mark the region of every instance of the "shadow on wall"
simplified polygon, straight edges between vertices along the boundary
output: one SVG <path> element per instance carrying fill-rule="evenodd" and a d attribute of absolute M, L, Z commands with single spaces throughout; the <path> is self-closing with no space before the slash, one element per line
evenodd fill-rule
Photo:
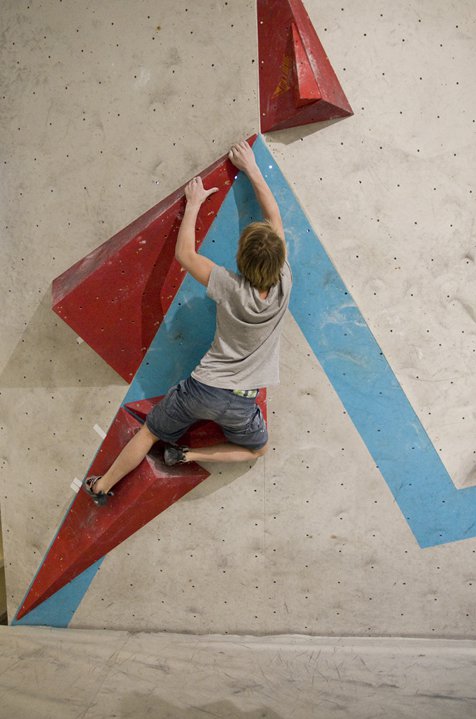
<path fill-rule="evenodd" d="M 187 708 L 175 706 L 159 698 L 155 695 L 146 695 L 134 694 L 124 698 L 119 715 L 120 719 L 133 719 L 133 717 L 150 717 L 150 719 L 201 719 L 208 716 L 220 719 L 284 719 L 283 716 L 264 706 L 248 711 L 243 711 L 229 701 L 216 702 L 208 704 L 198 704 Z M 245 687 L 236 687 L 237 693 L 242 691 L 248 694 L 249 690 Z M 246 699 L 249 701 L 249 694 Z"/>
<path fill-rule="evenodd" d="M 207 470 L 211 475 L 180 499 L 181 503 L 196 501 L 220 492 L 226 487 L 244 475 L 258 462 L 263 463 L 263 459 L 255 459 L 251 464 L 243 463 L 212 463 L 200 462 L 200 466 Z"/>
<path fill-rule="evenodd" d="M 304 138 L 326 129 L 336 123 L 341 122 L 343 118 L 338 118 L 330 120 L 318 122 L 303 126 L 303 125 L 284 130 L 272 131 L 265 133 L 270 140 L 287 146 Z M 345 118 L 347 121 L 352 118 Z"/>
<path fill-rule="evenodd" d="M 14 387 L 103 386 L 118 385 L 127 386 L 125 381 L 110 367 L 85 342 L 78 344 L 76 334 L 51 310 L 51 295 L 49 290 L 44 296 L 12 354 L 0 377 L 0 383 L 5 387 Z"/>

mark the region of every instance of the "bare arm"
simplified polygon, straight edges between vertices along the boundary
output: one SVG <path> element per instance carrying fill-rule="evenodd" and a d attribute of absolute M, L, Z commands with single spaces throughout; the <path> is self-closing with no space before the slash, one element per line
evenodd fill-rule
<path fill-rule="evenodd" d="M 229 154 L 229 158 L 237 168 L 244 171 L 251 183 L 265 219 L 269 221 L 274 230 L 282 239 L 285 242 L 284 230 L 278 205 L 256 162 L 253 151 L 248 142 L 243 141 L 232 146 Z"/>
<path fill-rule="evenodd" d="M 196 222 L 201 205 L 207 197 L 218 190 L 218 188 L 204 189 L 201 177 L 195 177 L 185 186 L 185 194 L 187 202 L 184 214 L 177 238 L 175 256 L 177 260 L 197 281 L 206 286 L 215 263 L 205 256 L 196 253 L 195 234 Z"/>

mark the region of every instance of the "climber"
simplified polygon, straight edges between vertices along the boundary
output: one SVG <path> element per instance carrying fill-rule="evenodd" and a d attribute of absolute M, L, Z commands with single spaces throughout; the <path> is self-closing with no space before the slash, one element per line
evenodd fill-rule
<path fill-rule="evenodd" d="M 164 461 L 167 466 L 185 462 L 237 462 L 255 460 L 266 452 L 268 440 L 267 427 L 257 402 L 259 389 L 279 383 L 279 346 L 283 321 L 289 302 L 292 279 L 279 207 L 256 162 L 253 151 L 248 142 L 242 141 L 232 146 L 228 156 L 234 166 L 246 174 L 253 188 L 264 218 L 245 227 L 239 239 L 236 259 L 238 274 L 217 264 L 195 251 L 195 227 L 201 204 L 219 188 L 204 189 L 201 177 L 194 177 L 185 187 L 186 207 L 177 238 L 175 256 L 178 262 L 199 282 L 207 287 L 207 296 L 216 302 L 216 331 L 212 345 L 190 376 L 173 386 L 148 415 L 145 423 L 123 449 L 104 475 L 87 477 L 83 484 L 84 490 L 100 505 L 105 504 L 114 484 L 138 466 L 157 440 L 165 442 Z M 180 438 L 193 423 L 204 419 L 213 421 L 220 425 L 228 442 L 205 448 L 188 448 L 177 444 Z"/>

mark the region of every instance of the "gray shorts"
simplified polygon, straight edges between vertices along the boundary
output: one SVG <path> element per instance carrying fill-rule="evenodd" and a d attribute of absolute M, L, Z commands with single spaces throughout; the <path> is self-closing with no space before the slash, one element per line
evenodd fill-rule
<path fill-rule="evenodd" d="M 191 425 L 200 420 L 212 420 L 221 426 L 225 436 L 230 442 L 252 449 L 261 449 L 268 441 L 267 427 L 261 411 L 256 403 L 256 399 L 235 395 L 232 390 L 217 388 L 203 384 L 191 376 L 171 388 L 166 395 L 147 416 L 146 423 L 149 430 L 159 439 L 167 443 L 175 444 Z"/>

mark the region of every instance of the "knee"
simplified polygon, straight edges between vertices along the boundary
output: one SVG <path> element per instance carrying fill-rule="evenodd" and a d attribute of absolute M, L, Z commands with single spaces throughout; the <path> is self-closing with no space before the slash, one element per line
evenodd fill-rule
<path fill-rule="evenodd" d="M 147 424 L 143 424 L 139 431 L 136 433 L 135 437 L 137 437 L 137 441 L 143 442 L 145 444 L 150 444 L 151 446 L 158 441 L 158 437 L 153 434 L 148 428 Z"/>
<path fill-rule="evenodd" d="M 262 447 L 258 449 L 254 449 L 250 451 L 252 451 L 254 456 L 259 457 L 265 455 L 268 450 L 268 443 Z"/>

